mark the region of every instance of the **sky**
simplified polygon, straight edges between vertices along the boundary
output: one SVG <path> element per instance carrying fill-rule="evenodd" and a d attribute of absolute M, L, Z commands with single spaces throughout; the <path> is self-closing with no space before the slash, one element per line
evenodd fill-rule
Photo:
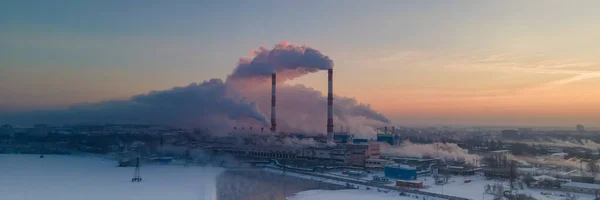
<path fill-rule="evenodd" d="M 24 111 L 64 107 L 76 103 L 128 98 L 133 95 L 180 86 L 215 78 L 226 78 L 232 71 L 240 57 L 249 57 L 251 50 L 261 46 L 270 47 L 283 41 L 312 47 L 329 56 L 335 63 L 335 94 L 355 98 L 387 116 L 397 125 L 500 125 L 573 126 L 577 124 L 600 126 L 600 75 L 600 1 L 586 0 L 572 2 L 555 0 L 507 1 L 402 1 L 393 0 L 363 1 L 356 0 L 300 1 L 235 1 L 231 0 L 207 1 L 109 0 L 105 1 L 69 0 L 48 1 L 6 0 L 0 9 L 0 112 Z M 309 75 L 292 81 L 326 92 L 326 76 L 326 72 Z"/>

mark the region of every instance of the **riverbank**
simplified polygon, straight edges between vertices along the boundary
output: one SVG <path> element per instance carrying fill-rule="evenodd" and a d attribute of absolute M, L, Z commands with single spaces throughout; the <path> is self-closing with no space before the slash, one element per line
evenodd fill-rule
<path fill-rule="evenodd" d="M 284 200 L 300 192 L 311 190 L 336 190 L 343 189 L 346 187 L 335 184 L 313 180 L 309 180 L 301 178 L 268 172 L 261 169 L 243 169 L 239 170 L 228 170 L 220 174 L 217 178 L 217 196 L 218 200 Z"/>

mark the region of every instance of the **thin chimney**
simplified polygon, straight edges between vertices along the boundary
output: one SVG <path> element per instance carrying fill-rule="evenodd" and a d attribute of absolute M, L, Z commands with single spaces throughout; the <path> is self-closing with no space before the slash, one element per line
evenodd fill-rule
<path fill-rule="evenodd" d="M 333 127 L 334 129 L 333 120 L 333 71 L 334 70 L 330 69 L 328 71 L 328 99 L 327 97 L 328 102 L 327 129 L 327 142 L 329 143 L 333 143 L 334 141 L 334 134 Z"/>
<path fill-rule="evenodd" d="M 276 75 L 274 72 L 272 75 L 272 91 L 271 110 L 271 130 L 272 132 L 276 132 Z"/>

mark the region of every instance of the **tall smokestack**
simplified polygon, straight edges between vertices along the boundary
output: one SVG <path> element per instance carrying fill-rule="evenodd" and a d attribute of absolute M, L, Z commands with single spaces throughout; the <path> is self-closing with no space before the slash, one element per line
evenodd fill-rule
<path fill-rule="evenodd" d="M 272 91 L 271 110 L 271 130 L 272 132 L 276 132 L 276 75 L 274 72 L 272 75 Z"/>
<path fill-rule="evenodd" d="M 333 127 L 334 129 L 333 122 L 333 75 L 333 71 L 332 69 L 328 69 L 328 99 L 327 97 L 328 102 L 328 106 L 327 125 L 327 142 L 329 143 L 333 143 L 334 141 L 334 134 Z"/>

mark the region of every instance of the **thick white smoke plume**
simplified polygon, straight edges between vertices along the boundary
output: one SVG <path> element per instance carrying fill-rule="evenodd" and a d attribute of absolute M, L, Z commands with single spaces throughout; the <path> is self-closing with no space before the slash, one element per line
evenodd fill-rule
<path fill-rule="evenodd" d="M 314 147 L 318 144 L 315 140 L 311 138 L 307 139 L 300 139 L 291 137 L 277 138 L 273 136 L 269 136 L 269 137 L 257 139 L 255 142 L 259 145 L 264 146 L 279 146 L 296 147 L 301 148 L 310 147 Z"/>
<path fill-rule="evenodd" d="M 409 141 L 405 141 L 399 146 L 392 146 L 386 143 L 380 143 L 380 149 L 382 154 L 388 155 L 392 155 L 414 157 L 437 157 L 442 158 L 446 160 L 459 161 L 464 161 L 468 163 L 475 164 L 481 159 L 478 155 L 470 154 L 464 149 L 463 149 L 454 143 L 443 143 L 421 144 L 416 144 Z"/>
<path fill-rule="evenodd" d="M 277 97 L 277 112 L 278 131 L 308 133 L 324 133 L 326 129 L 327 98 L 319 91 L 302 85 L 289 85 L 284 82 L 304 75 L 333 68 L 333 61 L 327 56 L 315 49 L 283 42 L 270 49 L 262 47 L 252 52 L 252 58 L 241 58 L 232 73 L 225 81 L 214 79 L 198 84 L 194 83 L 188 86 L 134 96 L 127 100 L 115 100 L 75 105 L 66 110 L 44 111 L 23 113 L 7 116 L 0 116 L 0 121 L 11 123 L 31 124 L 36 123 L 59 124 L 88 123 L 130 123 L 161 124 L 210 129 L 212 133 L 225 133 L 233 127 L 254 127 L 258 129 L 269 126 L 265 113 L 270 113 L 271 82 L 270 75 L 276 71 L 278 80 Z M 336 128 L 342 126 L 359 135 L 364 136 L 375 133 L 373 127 L 390 122 L 385 116 L 371 109 L 368 105 L 359 103 L 353 98 L 335 96 L 334 104 L 335 122 Z"/>
<path fill-rule="evenodd" d="M 94 124 L 117 123 L 160 124 L 164 124 L 188 127 L 202 127 L 215 130 L 223 127 L 227 127 L 235 121 L 248 120 L 265 126 L 269 124 L 265 116 L 258 108 L 255 103 L 250 102 L 231 92 L 226 84 L 221 79 L 212 79 L 199 84 L 193 83 L 185 87 L 177 87 L 163 91 L 156 91 L 134 96 L 127 100 L 113 100 L 94 103 L 88 103 L 72 105 L 67 110 L 39 111 L 21 113 L 5 116 L 6 120 L 16 123 L 27 123 L 68 124 L 89 123 Z"/>
<path fill-rule="evenodd" d="M 585 139 L 576 139 L 572 138 L 568 140 L 561 140 L 554 138 L 547 138 L 543 141 L 509 141 L 507 142 L 516 143 L 522 143 L 542 146 L 549 147 L 553 147 L 574 148 L 583 148 L 591 150 L 596 150 L 600 149 L 600 144 L 597 143 L 591 140 Z"/>
<path fill-rule="evenodd" d="M 522 156 L 518 156 L 510 155 L 506 158 L 513 160 L 519 163 L 519 164 L 528 165 L 539 165 L 556 166 L 565 167 L 573 169 L 578 169 L 582 167 L 587 170 L 587 162 L 583 161 L 579 158 L 575 158 L 565 159 L 557 157 L 542 157 Z"/>
<path fill-rule="evenodd" d="M 320 70 L 333 69 L 333 62 L 329 57 L 324 55 L 317 50 L 304 45 L 302 46 L 297 46 L 286 41 L 279 44 L 275 45 L 273 49 L 269 49 L 265 47 L 261 47 L 251 52 L 252 58 L 241 58 L 238 63 L 238 65 L 228 79 L 246 79 L 250 78 L 257 79 L 269 79 L 272 73 L 277 73 L 278 79 L 280 81 L 285 81 L 300 77 L 307 74 L 316 72 Z"/>

